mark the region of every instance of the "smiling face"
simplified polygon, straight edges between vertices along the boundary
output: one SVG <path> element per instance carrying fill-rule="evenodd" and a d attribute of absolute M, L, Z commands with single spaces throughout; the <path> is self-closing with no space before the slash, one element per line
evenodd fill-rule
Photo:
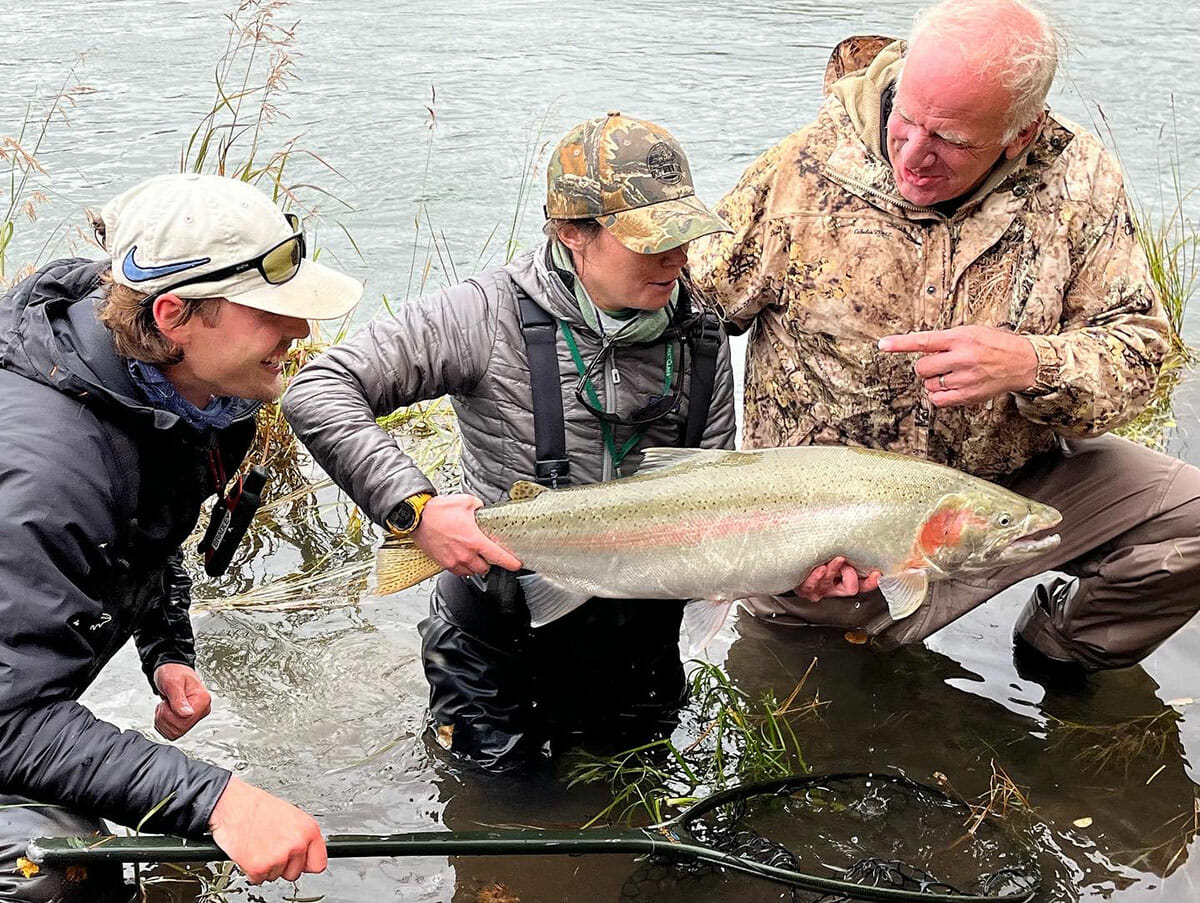
<path fill-rule="evenodd" d="M 568 224 L 559 230 L 559 238 L 571 251 L 575 270 L 596 306 L 607 311 L 627 309 L 644 310 L 659 310 L 669 303 L 673 289 L 687 261 L 687 243 L 667 251 L 654 254 L 639 254 L 626 247 L 606 229 L 601 228 L 587 237 Z"/>
<path fill-rule="evenodd" d="M 275 400 L 282 392 L 282 361 L 293 340 L 308 336 L 309 330 L 307 320 L 270 313 L 223 300 L 213 317 L 193 316 L 184 323 L 172 326 L 172 304 L 180 303 L 173 295 L 165 295 L 155 301 L 155 315 L 161 331 L 184 352 L 180 363 L 164 368 L 165 374 L 185 398 L 198 407 L 205 408 L 212 396 L 231 396 L 267 402 Z"/>
<path fill-rule="evenodd" d="M 1021 131 L 1009 144 L 1004 142 L 1011 97 L 1002 87 L 979 78 L 979 73 L 956 54 L 940 52 L 919 42 L 910 49 L 887 123 L 887 148 L 897 186 L 904 199 L 919 206 L 929 206 L 968 195 L 980 185 L 1001 157 L 1011 159 L 1028 146 L 1041 123 L 1041 118 Z"/>

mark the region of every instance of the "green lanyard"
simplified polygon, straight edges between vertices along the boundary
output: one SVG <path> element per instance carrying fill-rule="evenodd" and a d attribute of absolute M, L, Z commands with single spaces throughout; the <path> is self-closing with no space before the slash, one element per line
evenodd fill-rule
<path fill-rule="evenodd" d="M 617 471 L 621 463 L 645 433 L 645 427 L 633 434 L 618 451 L 614 438 L 612 424 L 602 420 L 600 424 L 605 444 L 615 471 Z M 560 320 L 560 327 L 580 377 L 585 378 L 587 369 L 578 348 L 572 331 L 566 321 Z M 669 340 L 666 345 L 664 372 L 664 394 L 670 391 L 674 368 L 674 346 Z M 585 389 L 589 399 L 596 408 L 603 408 L 591 380 L 585 381 Z"/>

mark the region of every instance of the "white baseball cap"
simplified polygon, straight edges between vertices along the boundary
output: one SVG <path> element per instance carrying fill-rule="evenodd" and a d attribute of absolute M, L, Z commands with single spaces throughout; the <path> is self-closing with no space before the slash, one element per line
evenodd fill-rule
<path fill-rule="evenodd" d="M 360 298 L 364 287 L 358 280 L 306 258 L 298 219 L 284 214 L 263 192 L 244 181 L 215 175 L 189 173 L 157 176 L 139 183 L 107 203 L 100 214 L 100 242 L 111 255 L 113 281 L 145 294 L 172 293 L 182 298 L 225 298 L 240 305 L 282 315 L 317 320 L 340 318 L 350 311 Z"/>

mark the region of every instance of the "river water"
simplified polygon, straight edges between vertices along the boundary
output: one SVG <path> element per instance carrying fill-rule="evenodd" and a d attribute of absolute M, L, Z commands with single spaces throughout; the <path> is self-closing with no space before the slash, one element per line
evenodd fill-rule
<path fill-rule="evenodd" d="M 828 50 L 852 33 L 902 34 L 917 2 L 713 2 L 688 6 L 656 0 L 601 4 L 463 0 L 459 4 L 298 0 L 279 10 L 276 21 L 294 29 L 294 79 L 260 142 L 266 153 L 293 135 L 335 171 L 297 153 L 287 167 L 289 181 L 318 183 L 338 199 L 301 189 L 299 198 L 325 215 L 317 233 L 322 252 L 367 281 L 363 318 L 427 285 L 502 259 L 509 233 L 526 246 L 537 240 L 544 149 L 573 123 L 611 109 L 665 123 L 688 149 L 701 197 L 714 202 L 757 154 L 813 116 Z M 897 769 L 926 782 L 938 771 L 968 796 L 984 792 L 996 766 L 1024 788 L 1041 824 L 1047 900 L 1196 900 L 1195 814 L 1200 638 L 1193 624 L 1137 668 L 1096 677 L 1083 691 L 1050 690 L 1015 673 L 1008 638 L 1024 593 L 1012 591 L 918 647 L 884 656 L 814 631 L 764 637 L 745 626 L 727 626 L 707 652 L 744 691 L 788 693 L 816 657 L 807 689 L 828 704 L 799 728 L 813 770 Z M 328 492 L 277 506 L 254 538 L 254 555 L 218 586 L 198 586 L 200 666 L 217 700 L 216 711 L 179 746 L 222 764 L 317 813 L 328 833 L 474 827 L 481 823 L 580 824 L 604 803 L 598 792 L 570 790 L 554 777 L 530 783 L 481 780 L 444 762 L 421 740 L 425 693 L 415 626 L 427 602 L 422 590 L 381 601 L 360 590 L 370 544 L 344 539 L 352 520 L 345 503 Z M 213 69 L 228 39 L 222 4 L 192 0 L 7 1 L 0 67 L 0 135 L 17 133 L 26 108 L 67 82 L 85 84 L 66 123 L 53 122 L 41 149 L 43 202 L 36 223 L 19 222 L 9 265 L 83 249 L 81 213 L 140 178 L 177 168 L 181 145 L 213 101 Z M 1200 183 L 1200 100 L 1188 69 L 1199 34 L 1190 0 L 1061 0 L 1052 4 L 1074 47 L 1051 102 L 1059 112 L 1099 128 L 1120 151 L 1137 202 L 1160 219 L 1175 210 L 1174 171 L 1185 190 Z M 324 875 L 262 892 L 267 901 L 318 896 L 335 901 L 616 900 L 635 866 L 629 860 L 551 859 L 526 860 L 340 860 Z M 150 732 L 153 703 L 127 649 L 86 698 L 99 715 Z M 783 899 L 774 887 L 726 883 L 716 877 L 688 885 L 661 884 L 656 899 Z M 1180 428 L 1172 447 L 1192 460 L 1198 385 L 1190 382 L 1177 397 Z M 193 899 L 195 889 L 159 880 L 151 899 Z M 272 610 L 228 606 L 266 593 L 281 602 Z M 532 198 L 517 217 L 523 175 L 533 169 Z M 1200 219 L 1200 201 L 1193 194 L 1183 205 L 1192 221 Z M 300 572 L 323 579 L 298 587 Z"/>

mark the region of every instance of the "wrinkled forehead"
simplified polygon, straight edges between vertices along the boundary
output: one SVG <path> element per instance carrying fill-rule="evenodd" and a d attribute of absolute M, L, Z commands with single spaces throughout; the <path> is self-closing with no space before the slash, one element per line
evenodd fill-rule
<path fill-rule="evenodd" d="M 989 77 L 981 63 L 973 61 L 960 52 L 952 50 L 941 52 L 930 44 L 933 38 L 913 46 L 905 58 L 895 93 L 894 108 L 913 121 L 926 116 L 958 120 L 964 124 L 976 124 L 984 126 L 1005 118 L 1012 104 L 1010 93 Z"/>

